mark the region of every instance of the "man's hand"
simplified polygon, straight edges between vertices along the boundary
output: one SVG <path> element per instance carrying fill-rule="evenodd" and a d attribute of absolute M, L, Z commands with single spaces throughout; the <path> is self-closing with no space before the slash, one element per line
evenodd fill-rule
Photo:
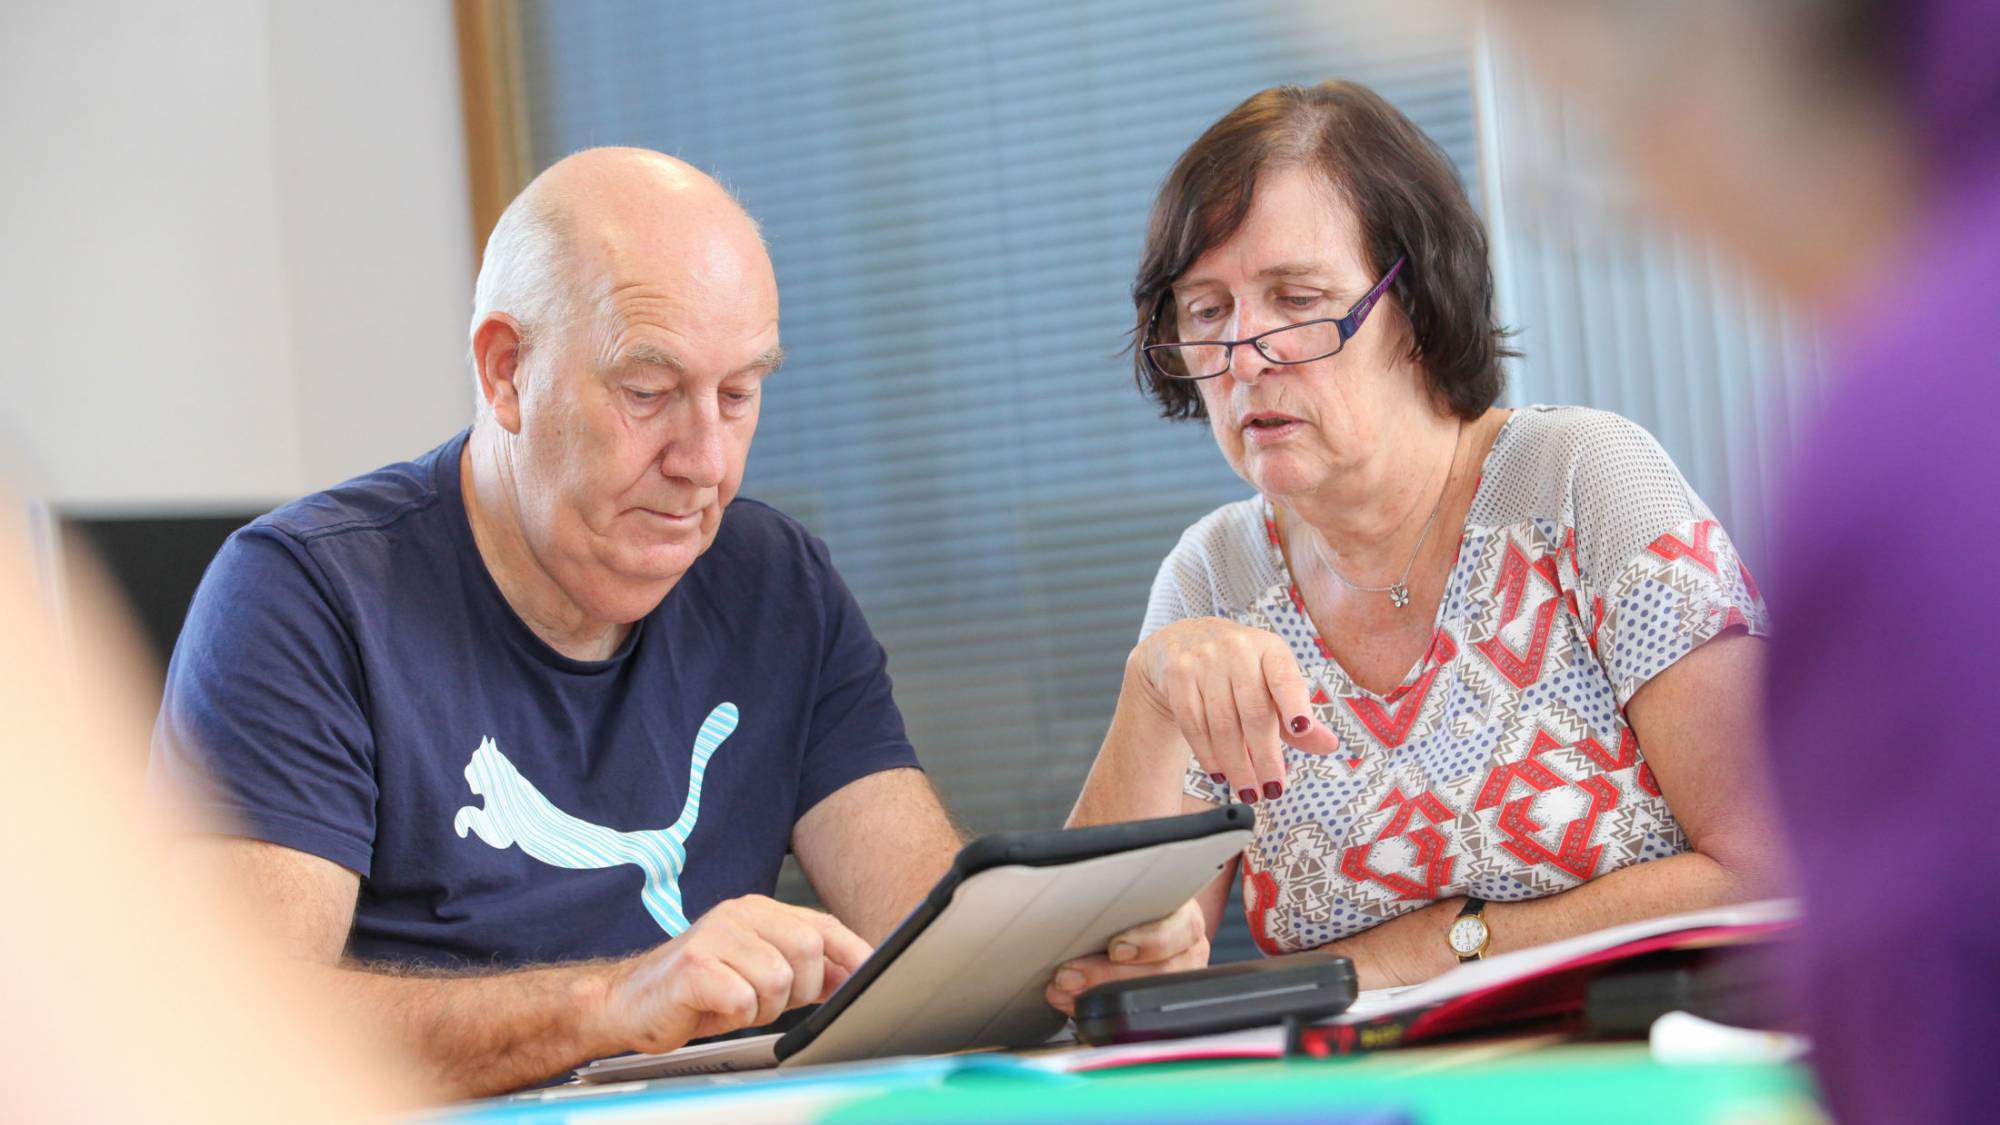
<path fill-rule="evenodd" d="M 611 967 L 597 1016 L 605 1035 L 625 1049 L 651 1053 L 673 1050 L 692 1040 L 768 1023 L 790 1008 L 823 1001 L 860 966 L 872 949 L 831 915 L 780 903 L 761 896 L 746 896 L 718 904 L 680 935 L 649 952 Z"/>
<path fill-rule="evenodd" d="M 1075 1000 L 1082 992 L 1107 981 L 1201 968 L 1207 964 L 1210 951 L 1206 918 L 1198 902 L 1191 900 L 1166 918 L 1123 932 L 1109 941 L 1106 954 L 1081 957 L 1060 966 L 1044 994 L 1050 1005 L 1067 1015 L 1074 1015 Z"/>

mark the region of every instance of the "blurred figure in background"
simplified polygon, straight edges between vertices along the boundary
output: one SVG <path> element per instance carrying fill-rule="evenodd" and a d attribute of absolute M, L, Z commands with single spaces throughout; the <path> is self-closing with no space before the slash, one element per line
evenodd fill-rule
<path fill-rule="evenodd" d="M 1959 1121 L 1990 1117 L 2000 1081 L 1987 1056 L 2000 1028 L 2000 932 L 1993 929 L 2000 774 L 1994 770 L 2000 601 L 1991 573 L 2000 549 L 1990 452 L 2000 405 L 1993 338 L 2000 305 L 2000 10 L 1991 0 L 1703 0 L 1677 4 L 1500 0 L 1494 6 L 1535 59 L 1597 111 L 1662 201 L 1816 316 L 1832 363 L 1828 400 L 1793 461 L 1769 588 L 1777 625 L 1768 683 L 1776 778 L 1807 910 L 1799 981 L 1817 1069 L 1834 1114 L 1847 1121 Z"/>
<path fill-rule="evenodd" d="M 26 548 L 8 520 L 0 520 L 0 758 L 13 797 L 0 826 L 7 905 L 0 920 L 0 1073 L 9 1092 L 3 1118 L 22 1121 L 345 1121 L 380 1115 L 415 1098 L 388 1087 L 384 1065 L 320 1015 L 325 997 L 277 952 L 257 944 L 258 928 L 231 899 L 186 866 L 163 863 L 168 837 L 189 831 L 179 812 L 145 797 L 137 762 L 150 718 L 136 688 L 148 680 L 137 659 L 114 642 L 113 620 L 94 590 L 74 589 L 75 623 L 66 646 L 35 594 Z M 19 511 L 0 496 L 0 511 Z"/>

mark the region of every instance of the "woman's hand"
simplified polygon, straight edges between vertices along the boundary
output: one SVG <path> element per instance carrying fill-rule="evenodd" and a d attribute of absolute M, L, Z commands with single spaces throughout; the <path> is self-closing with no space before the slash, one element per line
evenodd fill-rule
<path fill-rule="evenodd" d="M 1109 940 L 1105 953 L 1077 958 L 1059 967 L 1044 993 L 1048 1004 L 1067 1015 L 1074 1015 L 1074 1005 L 1079 994 L 1108 981 L 1198 969 L 1207 965 L 1210 949 L 1208 920 L 1200 904 L 1192 899 L 1174 913 L 1162 919 L 1126 931 Z"/>
<path fill-rule="evenodd" d="M 1178 729 L 1204 772 L 1248 803 L 1282 794 L 1286 775 L 1282 746 L 1288 744 L 1309 753 L 1324 754 L 1338 750 L 1338 738 L 1313 719 L 1306 682 L 1285 641 L 1271 633 L 1216 617 L 1182 619 L 1157 630 L 1137 646 L 1127 660 L 1126 686 Z"/>

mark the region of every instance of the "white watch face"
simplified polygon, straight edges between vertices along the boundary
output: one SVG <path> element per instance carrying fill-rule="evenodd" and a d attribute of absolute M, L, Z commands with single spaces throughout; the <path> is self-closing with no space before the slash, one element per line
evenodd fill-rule
<path fill-rule="evenodd" d="M 1448 942 L 1451 948 L 1461 956 L 1469 956 L 1479 953 L 1488 940 L 1488 928 L 1483 920 L 1476 916 L 1464 916 L 1455 920 L 1448 932 Z"/>

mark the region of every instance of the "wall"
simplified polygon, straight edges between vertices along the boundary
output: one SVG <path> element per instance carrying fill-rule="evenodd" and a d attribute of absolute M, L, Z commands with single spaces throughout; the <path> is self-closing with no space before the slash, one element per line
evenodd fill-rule
<path fill-rule="evenodd" d="M 0 304 L 0 460 L 19 488 L 75 510 L 242 508 L 282 499 L 434 445 L 470 416 L 464 343 L 472 267 L 451 6 L 446 2 L 319 5 L 293 0 L 187 0 L 173 5 L 97 0 L 0 7 Z"/>

